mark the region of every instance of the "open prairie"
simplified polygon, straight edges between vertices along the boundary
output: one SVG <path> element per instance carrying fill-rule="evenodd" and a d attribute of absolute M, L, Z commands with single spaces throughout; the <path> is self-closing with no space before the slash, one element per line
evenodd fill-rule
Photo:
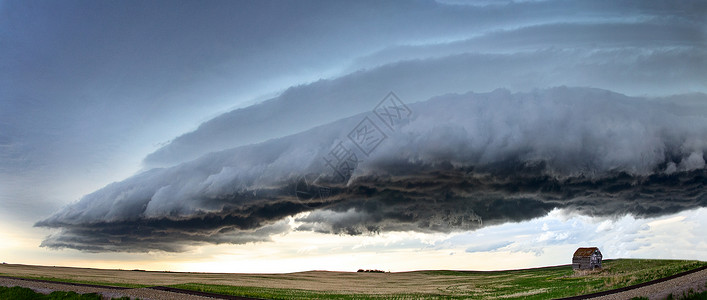
<path fill-rule="evenodd" d="M 571 296 L 612 289 L 649 281 L 707 265 L 705 261 L 618 259 L 605 261 L 603 270 L 587 274 L 575 274 L 569 266 L 556 266 L 532 269 L 501 271 L 457 271 L 435 270 L 389 273 L 367 273 L 314 271 L 280 274 L 197 273 L 94 269 L 6 264 L 0 266 L 0 275 L 39 279 L 131 287 L 164 286 L 223 294 L 273 299 L 337 298 L 350 299 L 383 298 L 463 298 L 467 297 L 490 298 L 529 298 L 541 299 Z"/>

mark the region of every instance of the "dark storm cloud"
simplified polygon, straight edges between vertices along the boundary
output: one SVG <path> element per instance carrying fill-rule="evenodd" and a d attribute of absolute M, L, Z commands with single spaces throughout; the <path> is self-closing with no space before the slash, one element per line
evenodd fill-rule
<path fill-rule="evenodd" d="M 707 173 L 704 169 L 646 176 L 638 176 L 621 173 L 597 179 L 575 177 L 562 180 L 546 175 L 545 169 L 514 162 L 512 166 L 512 174 L 497 174 L 491 173 L 481 176 L 468 169 L 450 169 L 443 171 L 434 171 L 418 177 L 382 175 L 393 180 L 389 180 L 359 178 L 348 187 L 349 193 L 338 196 L 348 199 L 325 207 L 297 220 L 305 223 L 297 230 L 310 230 L 327 233 L 360 234 L 370 232 L 404 231 L 441 232 L 478 229 L 483 226 L 523 221 L 544 216 L 553 209 L 561 208 L 591 216 L 618 216 L 629 214 L 640 217 L 654 217 L 690 209 L 707 206 L 707 193 L 703 190 L 707 179 Z"/>
<path fill-rule="evenodd" d="M 0 208 L 21 220 L 47 214 L 63 204 L 108 182 L 124 178 L 140 167 L 140 160 L 170 138 L 174 140 L 145 159 L 145 167 L 173 166 L 211 152 L 293 134 L 364 111 L 389 90 L 395 90 L 411 103 L 441 94 L 492 90 L 499 87 L 521 90 L 561 85 L 600 87 L 634 95 L 706 91 L 701 71 L 705 63 L 703 41 L 705 6 L 703 1 L 542 1 L 469 6 L 449 5 L 432 1 L 256 1 L 210 1 L 206 4 L 187 1 L 9 1 L 0 2 L 0 182 L 6 183 L 0 191 Z M 185 135 L 200 123 L 231 108 L 244 106 L 297 85 L 272 103 L 224 115 Z M 359 74 L 346 75 L 362 68 L 368 69 Z M 325 81 L 307 86 L 320 78 Z"/>
<path fill-rule="evenodd" d="M 375 52 L 387 46 L 462 35 L 482 28 L 511 26 L 518 20 L 493 18 L 482 9 L 452 7 L 429 1 L 374 2 L 292 1 L 211 1 L 204 3 L 185 1 L 129 1 L 111 2 L 78 0 L 60 1 L 11 1 L 0 1 L 0 182 L 9 183 L 0 190 L 0 210 L 17 212 L 15 216 L 35 218 L 57 209 L 60 205 L 108 182 L 124 178 L 139 168 L 141 158 L 164 142 L 194 128 L 203 121 L 232 107 L 241 107 L 262 95 L 272 95 L 291 86 L 338 74 L 342 66 L 365 53 Z M 536 19 L 535 11 L 519 15 L 518 19 Z"/>
<path fill-rule="evenodd" d="M 322 158 L 367 115 L 361 114 L 294 135 L 206 155 L 196 160 L 169 168 L 155 169 L 107 186 L 66 207 L 36 225 L 60 229 L 44 241 L 43 246 L 55 248 L 72 248 L 90 251 L 180 251 L 185 246 L 203 243 L 241 243 L 268 240 L 270 235 L 296 230 L 351 234 L 393 231 L 445 232 L 476 229 L 487 225 L 521 221 L 546 215 L 553 208 L 562 208 L 588 215 L 605 216 L 631 214 L 641 217 L 656 216 L 707 205 L 705 155 L 707 144 L 706 95 L 698 94 L 655 99 L 628 97 L 605 90 L 582 88 L 556 88 L 515 94 L 503 90 L 481 94 L 449 95 L 410 105 L 414 116 L 387 134 L 388 138 L 360 162 L 348 182 L 338 182 Z M 289 224 L 286 217 L 309 211 Z M 327 188 L 327 194 L 321 195 L 321 187 Z"/>

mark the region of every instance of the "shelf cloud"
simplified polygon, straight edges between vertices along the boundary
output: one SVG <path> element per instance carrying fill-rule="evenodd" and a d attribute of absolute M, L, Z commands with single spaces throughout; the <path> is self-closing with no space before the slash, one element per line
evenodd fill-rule
<path fill-rule="evenodd" d="M 707 151 L 707 94 L 687 94 L 660 98 L 630 97 L 602 89 L 559 87 L 519 93 L 501 89 L 488 93 L 448 94 L 417 103 L 386 102 L 367 111 L 292 135 L 212 153 L 173 167 L 153 169 L 104 187 L 35 225 L 58 229 L 41 244 L 51 248 L 71 248 L 89 251 L 181 251 L 202 243 L 242 243 L 268 241 L 272 235 L 298 230 L 354 235 L 393 231 L 444 232 L 475 229 L 488 225 L 522 221 L 543 216 L 556 207 L 587 215 L 614 216 L 629 214 L 640 217 L 657 216 L 707 206 L 705 155 Z M 402 114 L 380 114 L 385 107 L 399 107 Z M 343 169 L 331 159 L 341 158 L 350 164 Z"/>

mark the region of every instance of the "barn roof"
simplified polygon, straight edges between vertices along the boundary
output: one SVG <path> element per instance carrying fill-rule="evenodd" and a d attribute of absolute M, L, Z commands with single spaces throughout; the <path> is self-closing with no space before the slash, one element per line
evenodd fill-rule
<path fill-rule="evenodd" d="M 596 247 L 587 247 L 585 248 L 578 248 L 575 252 L 573 256 L 576 257 L 586 257 L 591 256 L 594 252 L 595 251 L 599 249 Z"/>

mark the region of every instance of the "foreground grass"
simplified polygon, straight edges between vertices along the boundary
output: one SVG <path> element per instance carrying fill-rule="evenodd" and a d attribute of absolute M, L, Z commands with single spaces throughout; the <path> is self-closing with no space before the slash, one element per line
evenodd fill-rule
<path fill-rule="evenodd" d="M 172 285 L 171 287 L 227 295 L 250 297 L 262 299 L 451 299 L 455 297 L 442 296 L 433 294 L 414 293 L 404 294 L 357 294 L 330 292 L 300 289 L 291 289 L 269 288 L 238 286 L 214 285 L 189 283 L 185 284 Z"/>
<path fill-rule="evenodd" d="M 674 298 L 674 299 L 691 300 L 707 300 L 707 291 L 703 292 L 697 293 L 689 293 L 681 297 Z"/>
<path fill-rule="evenodd" d="M 290 289 L 206 284 L 200 283 L 190 283 L 170 285 L 177 288 L 214 293 L 268 299 L 436 299 L 495 298 L 518 299 L 544 299 L 573 296 L 618 288 L 641 283 L 665 277 L 707 265 L 707 262 L 694 261 L 664 260 L 622 259 L 604 261 L 604 270 L 584 275 L 576 275 L 570 266 L 563 266 L 524 270 L 487 272 L 461 271 L 422 271 L 410 273 L 420 273 L 430 278 L 429 284 L 440 286 L 435 293 L 403 293 L 356 293 L 318 290 L 314 288 Z"/>
<path fill-rule="evenodd" d="M 57 299 L 66 300 L 101 300 L 103 299 L 101 295 L 95 293 L 85 294 L 80 294 L 73 292 L 56 291 L 49 294 L 43 294 L 35 292 L 29 288 L 15 287 L 8 287 L 0 286 L 0 299 L 11 299 L 34 300 L 53 300 Z M 121 300 L 128 299 L 130 298 L 113 298 L 113 300 Z"/>
<path fill-rule="evenodd" d="M 98 285 L 119 287 L 134 288 L 139 288 L 148 287 L 152 285 L 126 283 L 94 281 L 78 280 L 66 278 L 61 278 L 41 276 L 20 276 L 9 274 L 0 273 L 0 276 L 10 276 L 18 278 L 43 280 L 48 281 L 67 283 L 72 283 L 85 284 Z"/>

